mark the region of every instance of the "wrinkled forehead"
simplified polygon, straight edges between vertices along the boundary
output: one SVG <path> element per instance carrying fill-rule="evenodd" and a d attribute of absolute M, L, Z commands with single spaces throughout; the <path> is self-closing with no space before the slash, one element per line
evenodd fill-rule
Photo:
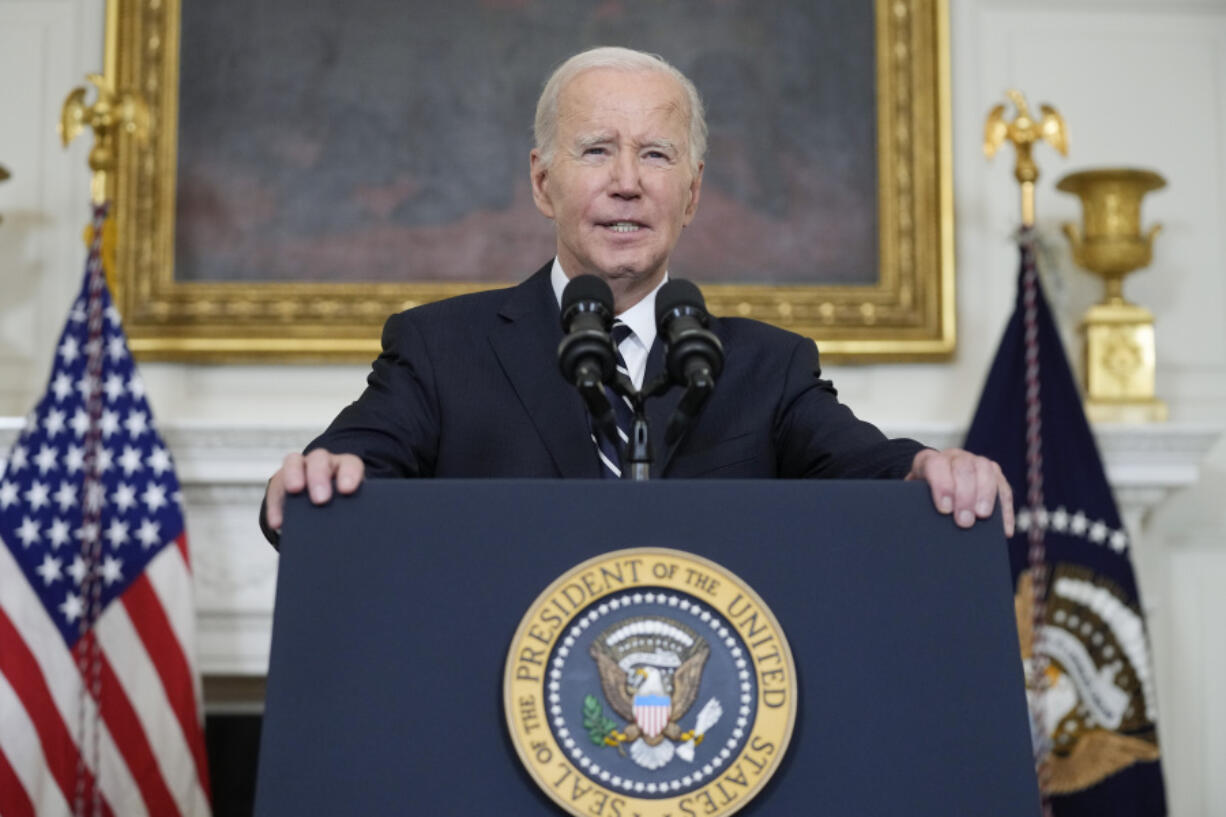
<path fill-rule="evenodd" d="M 589 69 L 575 76 L 564 85 L 559 96 L 558 117 L 559 125 L 568 130 L 583 129 L 605 125 L 633 125 L 646 129 L 679 129 L 682 136 L 687 135 L 690 111 L 685 91 L 677 79 L 664 71 L 648 70 L 629 70 L 602 67 Z"/>

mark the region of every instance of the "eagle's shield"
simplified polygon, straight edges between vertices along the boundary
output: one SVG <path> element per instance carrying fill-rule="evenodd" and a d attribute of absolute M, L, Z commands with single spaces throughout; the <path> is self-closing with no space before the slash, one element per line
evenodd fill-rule
<path fill-rule="evenodd" d="M 644 734 L 650 738 L 654 738 L 660 734 L 668 724 L 671 710 L 671 700 L 670 696 L 654 695 L 638 695 L 634 697 L 633 708 L 636 722 Z"/>

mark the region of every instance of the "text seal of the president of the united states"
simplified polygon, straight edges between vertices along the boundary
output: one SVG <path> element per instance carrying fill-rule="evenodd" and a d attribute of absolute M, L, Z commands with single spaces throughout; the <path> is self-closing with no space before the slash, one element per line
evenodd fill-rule
<path fill-rule="evenodd" d="M 792 656 L 780 625 L 756 592 L 724 567 L 699 556 L 671 549 L 637 548 L 603 554 L 574 567 L 552 583 L 529 608 L 512 640 L 504 675 L 504 705 L 512 742 L 532 778 L 555 802 L 572 814 L 617 817 L 678 817 L 731 814 L 750 802 L 777 769 L 791 738 L 797 707 L 797 682 Z"/>

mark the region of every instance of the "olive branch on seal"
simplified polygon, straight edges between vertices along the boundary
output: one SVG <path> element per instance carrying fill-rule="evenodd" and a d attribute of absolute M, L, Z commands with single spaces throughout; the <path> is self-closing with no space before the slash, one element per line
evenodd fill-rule
<path fill-rule="evenodd" d="M 617 728 L 617 722 L 605 716 L 602 705 L 596 696 L 590 694 L 584 697 L 583 714 L 583 725 L 593 744 L 600 746 L 606 746 L 606 738 Z"/>

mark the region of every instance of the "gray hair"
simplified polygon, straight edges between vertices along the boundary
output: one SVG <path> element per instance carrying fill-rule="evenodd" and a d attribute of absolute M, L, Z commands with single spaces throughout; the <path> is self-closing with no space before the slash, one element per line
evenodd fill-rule
<path fill-rule="evenodd" d="M 630 72 L 641 71 L 657 71 L 670 75 L 679 82 L 685 93 L 689 110 L 689 147 L 691 170 L 696 173 L 705 155 L 708 134 L 703 103 L 695 86 L 686 76 L 660 56 L 621 47 L 597 47 L 573 56 L 557 67 L 545 84 L 537 105 L 534 123 L 535 146 L 546 166 L 551 164 L 556 146 L 559 98 L 562 90 L 570 81 L 586 71 L 604 68 Z"/>

